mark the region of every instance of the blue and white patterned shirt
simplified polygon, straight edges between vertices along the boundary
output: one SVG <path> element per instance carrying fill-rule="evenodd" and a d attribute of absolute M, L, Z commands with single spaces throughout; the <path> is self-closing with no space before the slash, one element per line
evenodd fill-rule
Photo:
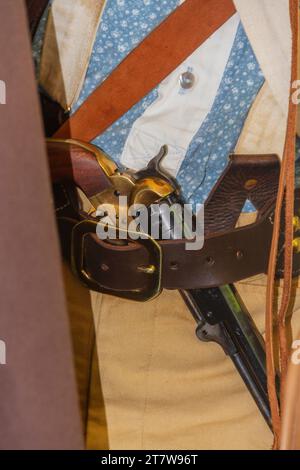
<path fill-rule="evenodd" d="M 254 53 L 241 23 L 240 23 L 220 85 L 211 108 L 189 144 L 186 154 L 177 175 L 178 180 L 181 185 L 185 199 L 194 204 L 204 202 L 227 163 L 229 154 L 233 152 L 236 145 L 251 106 L 264 82 L 264 78 Z M 180 0 L 107 0 L 95 41 L 85 81 L 79 99 L 72 109 L 73 113 L 86 99 L 109 75 L 126 56 L 163 20 L 179 5 Z M 119 163 L 125 145 L 134 124 L 159 97 L 159 87 L 153 90 L 101 135 L 93 141 Z M 38 63 L 47 16 L 47 11 L 41 22 L 34 41 L 34 57 Z M 297 155 L 300 160 L 300 145 L 297 146 Z M 245 209 L 253 210 L 249 204 Z M 171 145 L 173 142 L 164 142 Z"/>

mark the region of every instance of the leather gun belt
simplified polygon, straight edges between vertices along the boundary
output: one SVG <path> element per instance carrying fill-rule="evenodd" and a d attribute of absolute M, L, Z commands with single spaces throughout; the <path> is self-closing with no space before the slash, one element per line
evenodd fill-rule
<path fill-rule="evenodd" d="M 158 294 L 162 288 L 171 289 L 192 289 L 213 287 L 235 282 L 267 271 L 273 227 L 273 215 L 275 206 L 280 166 L 278 158 L 274 155 L 232 155 L 224 172 L 212 191 L 205 205 L 204 217 L 205 235 L 204 247 L 197 251 L 187 251 L 186 246 L 187 240 L 143 240 L 120 242 L 99 239 L 96 235 L 97 221 L 79 208 L 77 195 L 74 191 L 74 184 L 83 190 L 90 199 L 113 188 L 113 177 L 108 176 L 110 171 L 112 175 L 117 171 L 113 166 L 104 172 L 92 151 L 93 146 L 78 147 L 75 143 L 50 142 L 48 144 L 48 151 L 53 180 L 56 185 L 56 208 L 64 255 L 70 260 L 77 275 L 90 288 L 97 291 L 137 300 L 147 300 Z M 242 210 L 247 200 L 251 201 L 257 210 L 257 220 L 251 226 L 236 228 Z"/>

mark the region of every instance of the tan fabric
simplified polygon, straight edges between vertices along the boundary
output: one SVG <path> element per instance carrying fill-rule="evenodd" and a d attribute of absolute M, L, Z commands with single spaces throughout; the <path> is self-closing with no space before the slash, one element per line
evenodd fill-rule
<path fill-rule="evenodd" d="M 54 0 L 47 24 L 41 60 L 40 73 L 39 79 L 41 84 L 51 97 L 58 102 L 66 109 L 70 108 L 77 99 L 84 81 L 89 61 L 105 1 L 106 0 Z"/>
<path fill-rule="evenodd" d="M 275 99 L 268 83 L 265 83 L 257 97 L 251 109 L 236 148 L 234 152 L 241 154 L 275 153 L 282 159 L 284 149 L 286 126 L 286 117 Z"/>
<path fill-rule="evenodd" d="M 160 298 L 146 304 L 139 304 L 93 293 L 91 302 L 87 292 L 66 270 L 65 275 L 76 357 L 77 375 L 80 386 L 82 404 L 85 411 L 87 449 L 151 449 L 270 449 L 272 442 L 272 436 L 245 387 L 230 361 L 217 345 L 200 343 L 194 334 L 195 324 L 178 293 L 165 291 Z M 262 334 L 264 330 L 265 276 L 257 276 L 238 285 L 238 289 Z M 93 346 L 93 331 L 91 323 L 91 306 L 94 311 L 102 391 L 94 381 L 89 381 L 88 374 Z M 294 327 L 296 332 L 300 325 L 300 293 L 298 289 L 295 303 Z M 98 377 L 94 373 L 93 380 Z M 96 366 L 93 360 L 94 372 Z"/>
<path fill-rule="evenodd" d="M 241 17 L 242 22 L 261 67 L 266 83 L 259 94 L 247 120 L 236 150 L 237 153 L 276 153 L 282 160 L 285 141 L 289 99 L 292 39 L 289 12 L 289 0 L 233 0 Z"/>
<path fill-rule="evenodd" d="M 95 439 L 92 448 L 106 448 L 105 420 L 106 418 L 110 449 L 270 449 L 272 442 L 272 436 L 245 387 L 230 361 L 217 345 L 200 343 L 194 334 L 195 324 L 178 293 L 165 291 L 161 297 L 152 302 L 142 305 L 92 293 L 92 303 L 94 308 L 101 379 L 104 401 L 99 415 L 99 402 L 97 418 L 94 422 Z M 262 333 L 264 328 L 265 277 L 259 276 L 238 285 L 238 289 Z M 294 321 L 297 330 L 300 325 L 300 295 L 297 291 Z M 80 303 L 82 320 L 90 310 L 90 302 Z M 78 299 L 71 304 L 78 309 Z M 102 421 L 97 433 L 97 422 Z M 95 412 L 92 404 L 90 413 Z"/>
<path fill-rule="evenodd" d="M 216 345 L 199 343 L 194 334 L 195 325 L 177 292 L 165 292 L 162 296 L 153 302 L 142 306 L 105 297 L 100 314 L 96 315 L 97 321 L 97 332 L 102 384 L 105 399 L 110 447 L 114 449 L 253 449 L 262 449 L 270 447 L 272 439 L 268 430 L 231 363 Z"/>
<path fill-rule="evenodd" d="M 287 116 L 288 109 L 290 82 L 291 58 L 292 43 L 289 10 L 289 0 L 233 0 L 241 17 L 242 22 L 261 67 L 266 80 L 269 85 L 274 96 L 286 116 Z"/>
<path fill-rule="evenodd" d="M 257 152 L 259 152 L 264 137 L 266 145 L 266 152 L 270 149 L 278 149 L 275 153 L 282 157 L 282 149 L 284 145 L 285 131 L 285 124 L 287 116 L 290 74 L 291 42 L 291 35 L 288 11 L 288 0 L 257 0 L 253 1 L 243 0 L 233 0 L 236 6 L 252 46 L 261 66 L 266 79 L 266 83 L 257 99 L 258 103 L 254 105 L 242 134 L 237 152 L 241 153 L 246 152 L 253 153 L 256 144 L 258 145 Z M 300 136 L 300 119 L 297 132 Z M 299 77 L 300 75 L 300 57 L 299 59 Z M 270 138 L 273 133 L 274 139 Z"/>
<path fill-rule="evenodd" d="M 86 445 L 88 449 L 108 449 L 107 426 L 99 375 L 98 360 L 95 339 L 95 332 L 93 314 L 89 291 L 82 286 L 79 282 L 71 273 L 69 267 L 65 266 L 63 268 L 65 287 L 67 298 L 70 323 L 72 336 L 76 375 L 81 408 L 81 413 Z"/>

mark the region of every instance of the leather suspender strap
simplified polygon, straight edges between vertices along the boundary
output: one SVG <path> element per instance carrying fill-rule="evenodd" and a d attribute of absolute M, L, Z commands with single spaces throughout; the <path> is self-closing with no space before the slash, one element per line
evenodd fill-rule
<path fill-rule="evenodd" d="M 275 285 L 275 276 L 280 230 L 281 214 L 284 200 L 285 198 L 285 237 L 284 260 L 284 281 L 281 304 L 278 315 L 276 320 L 279 322 L 279 339 L 280 345 L 279 358 L 281 373 L 281 402 L 283 402 L 283 396 L 285 392 L 285 384 L 288 356 L 288 350 L 286 332 L 286 316 L 289 306 L 291 297 L 293 254 L 293 228 L 295 173 L 295 142 L 296 130 L 297 108 L 292 99 L 292 84 L 297 78 L 298 27 L 298 0 L 290 0 L 290 10 L 293 46 L 292 53 L 291 89 L 285 148 L 280 177 L 277 204 L 275 216 L 273 238 L 269 263 L 266 312 L 266 344 L 268 379 L 268 391 L 269 393 L 275 441 L 274 439 L 274 448 L 278 448 L 279 444 L 280 429 L 281 425 L 280 420 L 280 410 L 276 390 L 276 381 L 274 337 L 274 330 L 275 316 L 274 307 Z"/>
<path fill-rule="evenodd" d="M 104 131 L 138 102 L 173 71 L 181 63 L 190 55 L 235 13 L 235 8 L 232 0 L 186 0 L 135 49 L 131 52 L 111 74 L 90 96 L 78 110 L 59 130 L 54 136 L 58 138 L 65 138 L 72 137 L 79 140 L 88 141 L 92 140 Z"/>

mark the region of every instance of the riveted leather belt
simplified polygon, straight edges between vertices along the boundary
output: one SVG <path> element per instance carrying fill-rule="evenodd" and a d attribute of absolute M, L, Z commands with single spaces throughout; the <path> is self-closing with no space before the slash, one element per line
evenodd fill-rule
<path fill-rule="evenodd" d="M 203 249 L 196 251 L 187 251 L 186 246 L 187 240 L 153 240 L 150 236 L 144 240 L 100 240 L 96 234 L 97 224 L 100 222 L 83 211 L 74 188 L 74 184 L 82 189 L 92 201 L 96 194 L 106 194 L 109 189 L 114 190 L 114 177 L 116 170 L 113 163 L 105 162 L 110 168 L 105 171 L 93 153 L 99 151 L 91 145 L 82 147 L 73 141 L 65 142 L 48 141 L 48 151 L 53 180 L 56 184 L 56 208 L 64 255 L 71 261 L 74 271 L 87 287 L 105 293 L 137 300 L 147 300 L 158 295 L 162 288 L 171 289 L 192 289 L 213 287 L 235 282 L 267 271 L 273 227 L 273 216 L 276 200 L 280 164 L 276 155 L 232 155 L 224 172 L 213 189 L 205 205 L 204 212 L 205 240 Z M 242 209 L 248 199 L 257 209 L 257 219 L 255 223 L 245 227 L 236 228 Z M 150 265 L 156 268 L 147 270 Z"/>

